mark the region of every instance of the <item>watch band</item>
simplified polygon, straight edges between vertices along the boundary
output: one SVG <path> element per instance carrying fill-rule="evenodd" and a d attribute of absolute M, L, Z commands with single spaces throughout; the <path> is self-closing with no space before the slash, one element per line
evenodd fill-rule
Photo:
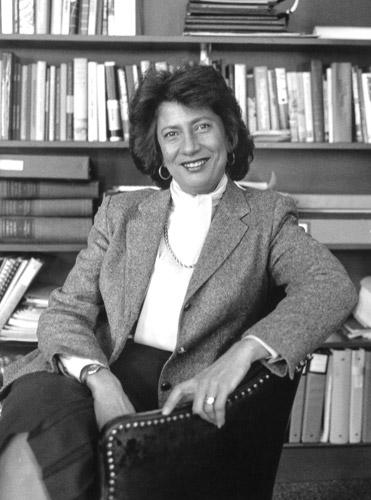
<path fill-rule="evenodd" d="M 83 367 L 80 373 L 80 381 L 81 383 L 86 385 L 87 379 L 88 376 L 96 373 L 102 369 L 107 367 L 101 364 L 95 363 L 93 364 L 89 364 Z"/>

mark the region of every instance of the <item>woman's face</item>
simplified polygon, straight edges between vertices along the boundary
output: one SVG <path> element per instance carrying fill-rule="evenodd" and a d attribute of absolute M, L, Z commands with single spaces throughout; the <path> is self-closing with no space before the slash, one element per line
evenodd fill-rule
<path fill-rule="evenodd" d="M 157 120 L 157 135 L 163 158 L 163 164 L 184 191 L 191 194 L 199 194 L 211 192 L 215 189 L 224 173 L 226 168 L 228 143 L 224 127 L 221 118 L 209 108 L 193 108 L 187 107 L 177 102 L 164 102 L 159 106 Z"/>

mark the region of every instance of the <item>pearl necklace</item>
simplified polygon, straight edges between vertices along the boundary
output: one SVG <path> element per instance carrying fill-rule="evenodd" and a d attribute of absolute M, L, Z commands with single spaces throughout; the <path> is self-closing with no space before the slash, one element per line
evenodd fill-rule
<path fill-rule="evenodd" d="M 196 265 L 196 263 L 191 265 L 183 264 L 185 263 L 181 262 L 172 249 L 169 240 L 168 230 L 167 223 L 166 225 L 165 223 L 163 235 L 164 233 L 164 240 L 167 248 L 173 258 L 176 262 L 176 263 L 182 267 L 189 269 L 193 269 Z"/>

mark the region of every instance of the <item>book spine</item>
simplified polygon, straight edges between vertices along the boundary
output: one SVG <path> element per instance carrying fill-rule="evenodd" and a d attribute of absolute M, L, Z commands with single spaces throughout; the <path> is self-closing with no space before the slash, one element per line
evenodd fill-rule
<path fill-rule="evenodd" d="M 21 105 L 20 116 L 20 140 L 27 140 L 27 123 L 28 119 L 27 112 L 28 107 L 27 98 L 27 91 L 29 84 L 29 76 L 28 78 L 29 70 L 29 65 L 25 64 L 21 64 L 21 102 L 20 107 Z"/>
<path fill-rule="evenodd" d="M 97 13 L 97 0 L 90 0 L 89 5 L 88 26 L 88 35 L 95 35 L 96 33 Z"/>
<path fill-rule="evenodd" d="M 246 92 L 246 64 L 241 63 L 237 63 L 234 65 L 235 81 L 235 96 L 240 106 L 242 114 L 242 118 L 245 124 L 247 124 L 247 115 Z"/>
<path fill-rule="evenodd" d="M 271 127 L 270 121 L 269 104 L 268 81 L 268 70 L 266 66 L 255 66 L 253 70 L 255 86 L 256 107 L 257 115 L 257 130 L 269 130 Z"/>
<path fill-rule="evenodd" d="M 102 35 L 107 36 L 108 34 L 108 4 L 109 0 L 103 0 L 102 15 Z"/>
<path fill-rule="evenodd" d="M 299 142 L 298 125 L 298 89 L 297 82 L 296 73 L 292 71 L 288 71 L 287 74 L 288 101 L 288 107 L 289 125 L 291 136 L 291 142 Z"/>
<path fill-rule="evenodd" d="M 106 100 L 106 91 L 105 70 L 104 63 L 99 63 L 97 66 L 97 95 L 98 105 L 97 103 L 98 111 L 98 138 L 101 143 L 107 141 L 107 123 Z"/>
<path fill-rule="evenodd" d="M 66 137 L 67 141 L 73 141 L 74 114 L 74 81 L 73 66 L 73 62 L 70 60 L 67 64 L 67 84 L 66 107 Z"/>
<path fill-rule="evenodd" d="M 355 141 L 361 143 L 363 142 L 363 135 L 361 115 L 361 108 L 358 81 L 358 69 L 355 65 L 352 68 L 352 92 L 353 100 L 354 122 L 354 131 Z"/>
<path fill-rule="evenodd" d="M 49 76 L 50 74 L 49 83 L 49 111 L 48 130 L 48 134 L 47 136 L 49 141 L 55 141 L 55 115 L 56 93 L 56 68 L 54 64 L 49 67 Z"/>
<path fill-rule="evenodd" d="M 371 351 L 366 351 L 365 356 L 364 386 L 363 389 L 363 401 L 362 424 L 362 430 L 361 441 L 365 443 L 371 443 Z"/>
<path fill-rule="evenodd" d="M 21 34 L 35 34 L 35 19 L 34 4 L 34 0 L 18 0 L 19 24 L 19 28 L 18 32 Z"/>
<path fill-rule="evenodd" d="M 88 33 L 89 10 L 89 0 L 80 0 L 80 8 L 79 29 L 79 34 L 83 35 L 87 35 Z"/>
<path fill-rule="evenodd" d="M 10 34 L 14 33 L 13 25 L 14 17 L 14 11 L 13 0 L 1 0 L 0 9 L 1 34 Z"/>
<path fill-rule="evenodd" d="M 35 30 L 36 34 L 48 34 L 50 31 L 50 20 L 51 2 L 48 0 L 36 0 L 35 9 Z"/>
<path fill-rule="evenodd" d="M 60 63 L 60 86 L 59 84 L 60 91 L 59 102 L 60 116 L 59 139 L 62 141 L 66 141 L 67 137 L 67 122 L 66 118 L 67 108 L 67 63 Z"/>
<path fill-rule="evenodd" d="M 349 440 L 349 419 L 350 397 L 351 363 L 351 353 L 350 349 L 345 349 L 341 350 L 333 350 L 333 386 L 331 407 L 330 430 L 329 442 L 335 444 L 346 444 Z"/>
<path fill-rule="evenodd" d="M 69 34 L 72 35 L 77 34 L 78 32 L 79 9 L 80 0 L 70 0 L 70 4 L 69 23 Z"/>
<path fill-rule="evenodd" d="M 19 242 L 26 241 L 64 243 L 82 242 L 86 240 L 92 224 L 90 218 L 64 217 L 16 217 L 0 217 L 0 240 L 5 241 Z"/>
<path fill-rule="evenodd" d="M 351 377 L 350 400 L 349 434 L 349 443 L 361 443 L 362 423 L 363 399 L 364 373 L 365 363 L 365 350 L 360 348 L 351 351 Z"/>
<path fill-rule="evenodd" d="M 13 84 L 14 88 L 13 89 L 12 124 L 11 137 L 15 140 L 20 140 L 20 126 L 21 88 L 21 65 L 19 61 L 15 61 L 14 65 Z"/>
<path fill-rule="evenodd" d="M 109 139 L 112 143 L 123 139 L 120 113 L 119 96 L 118 94 L 116 72 L 116 63 L 109 61 L 105 63 L 106 89 L 106 94 L 107 98 L 106 102 L 107 108 L 107 114 L 108 120 L 107 120 L 109 135 Z"/>
<path fill-rule="evenodd" d="M 250 134 L 253 134 L 257 129 L 256 105 L 255 90 L 254 79 L 254 75 L 250 72 L 248 72 L 247 75 L 246 88 L 247 86 L 247 107 L 248 129 Z"/>
<path fill-rule="evenodd" d="M 90 175 L 89 162 L 89 157 L 85 156 L 67 155 L 60 156 L 56 155 L 0 155 L 0 177 L 23 178 L 38 178 L 88 180 Z"/>
<path fill-rule="evenodd" d="M 279 114 L 279 128 L 283 130 L 289 129 L 288 101 L 287 79 L 286 74 L 286 68 L 279 67 L 275 69 L 275 78 L 277 90 L 277 98 Z"/>
<path fill-rule="evenodd" d="M 73 87 L 74 101 L 73 114 L 74 112 L 73 139 L 76 141 L 86 141 L 87 139 L 88 118 L 87 99 L 87 70 L 88 62 L 86 58 L 74 58 L 73 62 L 74 64 L 73 68 L 74 78 Z"/>
<path fill-rule="evenodd" d="M 137 33 L 137 15 L 136 17 L 137 9 L 136 0 L 126 0 L 126 2 L 121 2 L 113 1 L 113 19 L 111 22 L 111 28 L 109 33 L 110 35 L 125 36 L 135 36 Z"/>
<path fill-rule="evenodd" d="M 120 105 L 120 109 L 121 119 L 123 130 L 123 137 L 125 141 L 129 141 L 129 110 L 128 93 L 124 68 L 120 67 L 118 69 L 117 67 L 118 86 L 120 101 L 119 99 Z"/>
<path fill-rule="evenodd" d="M 366 133 L 365 135 L 366 143 L 371 143 L 371 73 L 362 73 L 361 77 L 362 85 L 362 92 L 364 109 L 365 125 L 365 129 Z"/>
<path fill-rule="evenodd" d="M 96 22 L 96 26 L 95 28 L 96 34 L 100 35 L 102 34 L 103 20 L 103 0 L 97 0 L 97 7 Z"/>
<path fill-rule="evenodd" d="M 45 110 L 46 100 L 45 102 L 46 95 L 45 91 L 46 77 L 46 67 L 47 69 L 46 61 L 39 60 L 36 64 L 36 105 L 35 110 L 36 114 L 35 121 L 35 140 L 40 141 L 44 141 L 45 139 L 44 132 L 45 134 Z"/>
<path fill-rule="evenodd" d="M 12 125 L 11 120 L 12 116 L 11 112 L 13 99 L 13 87 L 14 57 L 12 53 L 8 52 L 3 52 L 2 57 L 2 71 L 1 94 L 1 102 L 2 106 L 1 113 L 1 140 L 11 140 L 11 133 Z"/>
<path fill-rule="evenodd" d="M 60 217 L 88 217 L 92 215 L 93 211 L 93 206 L 92 199 L 75 199 L 70 199 L 0 199 L 0 216 L 37 216 Z"/>
<path fill-rule="evenodd" d="M 62 18 L 63 0 L 53 0 L 53 2 L 51 2 L 51 20 L 50 24 L 51 24 L 50 30 L 51 34 L 60 35 L 61 33 L 62 26 L 61 21 L 62 23 Z"/>
<path fill-rule="evenodd" d="M 302 76 L 303 80 L 304 109 L 305 120 L 306 138 L 306 142 L 314 142 L 314 131 L 312 105 L 311 77 L 310 72 L 303 72 Z"/>
<path fill-rule="evenodd" d="M 50 68 L 51 67 L 47 66 L 46 71 L 45 92 L 45 113 L 44 126 L 45 124 L 44 132 L 44 136 L 46 141 L 50 140 L 49 137 L 49 128 L 50 106 Z"/>
<path fill-rule="evenodd" d="M 332 77 L 333 79 L 332 71 L 332 67 L 328 67 L 326 70 L 326 92 L 327 114 L 327 120 L 328 140 L 330 143 L 334 143 L 334 125 L 333 118 L 334 120 L 333 109 L 333 90 Z"/>
<path fill-rule="evenodd" d="M 280 127 L 279 123 L 279 119 L 278 100 L 277 87 L 274 70 L 269 69 L 267 74 L 268 80 L 268 91 L 269 105 L 271 124 L 271 130 L 278 130 Z"/>
<path fill-rule="evenodd" d="M 299 71 L 296 72 L 297 90 L 297 114 L 298 134 L 298 138 L 299 142 L 306 142 L 306 137 L 307 133 L 306 128 L 305 112 L 304 97 L 303 73 L 303 72 Z"/>
<path fill-rule="evenodd" d="M 93 61 L 89 61 L 88 64 L 88 141 L 93 142 L 98 141 L 98 114 L 97 91 L 97 63 Z"/>
<path fill-rule="evenodd" d="M 332 114 L 333 130 L 333 142 L 352 142 L 352 88 L 351 63 L 345 62 L 335 62 L 331 64 L 332 74 L 331 80 L 332 88 L 331 94 L 332 96 L 332 106 L 331 110 Z"/>
<path fill-rule="evenodd" d="M 321 61 L 312 59 L 310 72 L 311 76 L 312 106 L 313 112 L 313 122 L 314 142 L 324 142 L 324 120 L 323 97 L 323 69 Z"/>
<path fill-rule="evenodd" d="M 60 122 L 61 118 L 60 113 L 61 115 L 60 100 L 60 91 L 61 93 L 60 84 L 60 66 L 57 66 L 55 72 L 55 110 L 54 131 L 55 140 L 60 142 Z"/>
<path fill-rule="evenodd" d="M 56 182 L 50 181 L 11 180 L 10 180 L 0 180 L 0 198 L 22 199 L 26 198 L 33 199 L 48 199 L 79 198 L 98 198 L 99 194 L 99 185 L 98 181 L 82 182 L 68 182 L 60 181 Z"/>

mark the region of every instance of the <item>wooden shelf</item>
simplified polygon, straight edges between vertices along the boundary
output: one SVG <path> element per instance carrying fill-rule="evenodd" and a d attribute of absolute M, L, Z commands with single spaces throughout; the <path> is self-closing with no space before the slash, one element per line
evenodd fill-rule
<path fill-rule="evenodd" d="M 371 448 L 371 443 L 339 445 L 317 443 L 315 444 L 285 444 L 282 454 L 277 475 L 277 482 L 292 482 L 351 479 L 356 478 L 370 478 Z"/>
<path fill-rule="evenodd" d="M 24 253 L 28 253 L 32 252 L 37 253 L 54 253 L 73 252 L 77 252 L 86 246 L 86 241 L 81 243 L 38 243 L 0 243 L 0 252 Z"/>
<path fill-rule="evenodd" d="M 247 49 L 256 48 L 264 48 L 268 46 L 272 49 L 283 47 L 287 49 L 291 47 L 295 50 L 315 47 L 322 48 L 350 47 L 371 48 L 371 40 L 327 39 L 313 37 L 309 35 L 268 35 L 232 36 L 216 35 L 208 36 L 196 35 L 158 36 L 141 35 L 135 36 L 69 35 L 40 35 L 2 34 L 0 38 L 0 45 L 13 46 L 31 46 L 39 48 L 51 43 L 55 50 L 65 47 L 82 46 L 86 45 L 90 47 L 97 45 L 101 49 L 136 47 L 140 49 L 151 47 L 158 49 L 163 48 L 174 50 L 182 48 L 194 48 L 204 43 L 213 45 L 218 48 L 229 46 L 243 46 Z"/>

